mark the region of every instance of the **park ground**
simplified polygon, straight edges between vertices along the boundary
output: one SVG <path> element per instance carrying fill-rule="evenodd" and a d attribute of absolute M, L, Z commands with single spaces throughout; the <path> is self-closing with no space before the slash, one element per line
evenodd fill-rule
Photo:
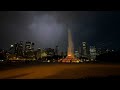
<path fill-rule="evenodd" d="M 120 76 L 120 64 L 91 64 L 87 63 L 75 64 L 65 64 L 57 63 L 53 64 L 47 63 L 45 64 L 30 65 L 26 66 L 28 65 L 21 67 L 23 66 L 19 67 L 16 67 L 4 69 L 2 70 L 1 66 L 0 69 L 0 79 L 83 79 L 87 78 L 102 77 L 107 77 L 111 76 L 113 77 L 118 76 L 116 77 Z"/>

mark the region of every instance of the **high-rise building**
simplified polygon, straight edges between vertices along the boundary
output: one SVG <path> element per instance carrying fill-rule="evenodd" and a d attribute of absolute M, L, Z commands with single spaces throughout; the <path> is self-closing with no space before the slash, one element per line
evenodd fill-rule
<path fill-rule="evenodd" d="M 74 54 L 77 59 L 78 57 L 79 59 L 80 55 L 78 51 L 75 51 L 75 54 Z"/>
<path fill-rule="evenodd" d="M 36 52 L 36 58 L 38 61 L 41 57 L 41 49 L 39 47 L 38 50 Z"/>
<path fill-rule="evenodd" d="M 58 46 L 56 46 L 55 51 L 55 55 L 58 55 Z"/>
<path fill-rule="evenodd" d="M 19 45 L 18 43 L 18 54 L 19 56 L 23 56 L 23 41 L 20 41 Z"/>
<path fill-rule="evenodd" d="M 14 54 L 15 50 L 14 49 L 14 45 L 10 45 L 10 47 L 8 51 L 10 54 Z"/>
<path fill-rule="evenodd" d="M 90 58 L 91 60 L 95 60 L 96 56 L 97 55 L 95 46 L 90 46 Z"/>
<path fill-rule="evenodd" d="M 79 56 L 80 58 L 82 55 L 82 50 L 80 46 L 78 50 Z"/>
<path fill-rule="evenodd" d="M 13 45 L 11 45 L 10 50 L 13 48 L 14 48 L 14 54 L 16 54 L 18 56 L 23 56 L 23 41 L 20 41 L 20 43 L 16 43 Z"/>
<path fill-rule="evenodd" d="M 30 42 L 26 42 L 25 47 L 25 52 L 33 51 L 34 49 L 34 43 Z"/>
<path fill-rule="evenodd" d="M 14 46 L 14 54 L 18 54 L 18 48 L 19 44 L 17 43 L 15 43 Z"/>
<path fill-rule="evenodd" d="M 47 56 L 54 56 L 54 49 L 50 48 L 46 48 L 45 51 L 47 54 Z"/>
<path fill-rule="evenodd" d="M 25 45 L 25 56 L 30 57 L 34 57 L 35 56 L 34 53 L 34 43 L 30 42 L 26 42 Z"/>
<path fill-rule="evenodd" d="M 43 58 L 47 57 L 47 53 L 46 53 L 45 49 L 41 49 L 41 58 Z"/>
<path fill-rule="evenodd" d="M 88 53 L 87 55 L 87 43 L 86 42 L 82 42 L 82 55 L 83 57 L 87 57 Z"/>

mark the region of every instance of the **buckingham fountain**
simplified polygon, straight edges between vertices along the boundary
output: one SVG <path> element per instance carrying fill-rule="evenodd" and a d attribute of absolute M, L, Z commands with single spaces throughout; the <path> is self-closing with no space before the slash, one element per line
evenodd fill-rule
<path fill-rule="evenodd" d="M 74 48 L 72 39 L 72 35 L 70 30 L 68 30 L 68 44 L 67 57 L 63 59 L 59 60 L 59 62 L 68 63 L 79 63 L 81 61 L 79 59 L 74 57 Z"/>

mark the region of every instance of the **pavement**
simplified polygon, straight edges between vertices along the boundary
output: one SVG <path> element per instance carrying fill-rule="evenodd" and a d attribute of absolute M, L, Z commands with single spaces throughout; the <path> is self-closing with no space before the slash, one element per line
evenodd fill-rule
<path fill-rule="evenodd" d="M 33 65 L 27 66 L 16 68 L 18 67 L 11 68 L 13 69 L 0 70 L 0 79 L 82 79 L 86 78 L 101 77 L 118 76 L 120 76 L 120 64 L 82 64 L 84 63 L 78 64 L 61 64 L 57 63 L 59 64 L 47 64 Z"/>

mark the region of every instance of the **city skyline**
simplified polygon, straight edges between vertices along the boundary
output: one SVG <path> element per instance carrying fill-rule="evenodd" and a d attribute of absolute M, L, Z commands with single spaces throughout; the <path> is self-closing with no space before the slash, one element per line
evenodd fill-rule
<path fill-rule="evenodd" d="M 6 12 L 1 11 L 0 14 L 1 21 L 0 22 L 0 36 L 1 36 L 0 40 L 2 43 L 0 44 L 0 48 L 4 48 L 4 49 L 8 48 L 11 44 L 14 44 L 14 42 L 25 41 L 23 42 L 30 41 L 31 41 L 35 43 L 35 49 L 40 48 L 54 48 L 57 44 L 62 52 L 67 50 L 67 30 L 69 27 L 72 33 L 75 50 L 79 47 L 82 42 L 86 42 L 91 46 L 102 47 L 109 48 L 118 49 L 120 44 L 117 39 L 119 36 L 119 21 L 120 23 L 119 15 L 120 13 L 118 12 L 106 11 L 99 11 L 101 12 L 93 11 L 43 11 L 4 11 Z"/>
<path fill-rule="evenodd" d="M 0 69 L 0 79 L 58 79 L 79 79 L 92 80 L 97 78 L 101 80 L 108 78 L 111 80 L 119 80 L 120 74 L 120 44 L 119 39 L 120 35 L 120 12 L 104 11 L 46 11 L 0 11 Z"/>

